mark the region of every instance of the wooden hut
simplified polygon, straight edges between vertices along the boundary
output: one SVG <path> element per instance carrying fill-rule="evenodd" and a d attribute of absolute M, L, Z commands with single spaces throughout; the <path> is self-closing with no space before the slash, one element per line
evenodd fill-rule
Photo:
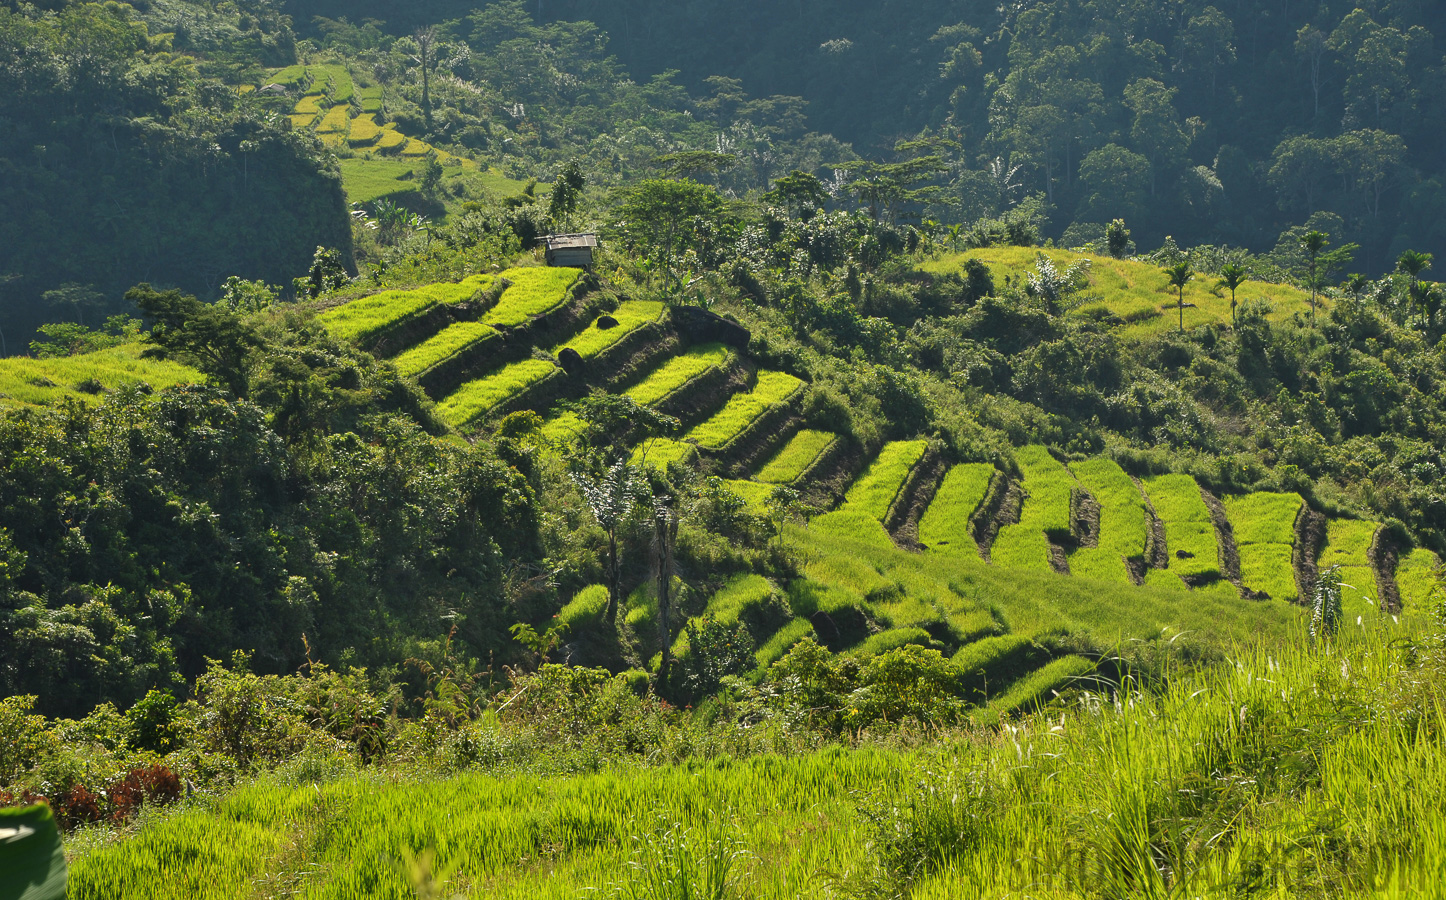
<path fill-rule="evenodd" d="M 579 233 L 549 235 L 545 237 L 547 265 L 591 269 L 598 242 L 596 233 Z"/>

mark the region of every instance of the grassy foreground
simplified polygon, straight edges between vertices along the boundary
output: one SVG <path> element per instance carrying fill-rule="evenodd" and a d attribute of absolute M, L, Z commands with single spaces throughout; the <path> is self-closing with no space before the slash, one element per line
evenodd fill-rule
<path fill-rule="evenodd" d="M 802 752 L 786 716 L 765 717 L 723 741 L 699 719 L 661 739 L 650 764 L 611 761 L 595 753 L 550 754 L 521 726 L 485 719 L 438 748 L 467 769 L 433 774 L 361 771 L 345 756 L 319 755 L 218 797 L 199 796 L 118 836 L 91 830 L 71 837 L 71 897 L 530 897 L 830 897 L 834 896 L 1235 897 L 1438 896 L 1446 857 L 1446 654 L 1439 636 L 1349 624 L 1334 642 L 1314 644 L 1302 635 L 1273 648 L 1239 650 L 1229 663 L 1198 673 L 1177 673 L 1162 690 L 1078 691 L 1068 703 L 997 729 L 933 733 L 906 733 Z"/>

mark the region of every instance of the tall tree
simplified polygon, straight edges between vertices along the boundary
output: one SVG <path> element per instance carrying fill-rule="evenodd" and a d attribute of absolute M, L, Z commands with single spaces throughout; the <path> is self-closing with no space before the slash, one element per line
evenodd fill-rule
<path fill-rule="evenodd" d="M 416 51 L 410 54 L 411 59 L 420 69 L 422 80 L 422 102 L 425 125 L 429 133 L 433 126 L 433 112 L 430 91 L 430 71 L 436 64 L 437 33 L 435 28 L 429 25 L 417 29 L 411 37 Z"/>
<path fill-rule="evenodd" d="M 1236 292 L 1239 287 L 1248 278 L 1248 271 L 1242 266 L 1235 263 L 1229 263 L 1222 267 L 1220 271 L 1221 276 L 1218 285 L 1229 289 L 1231 294 L 1231 317 L 1232 325 L 1236 324 L 1237 319 L 1236 314 L 1237 305 Z"/>
<path fill-rule="evenodd" d="M 255 353 L 265 343 L 258 332 L 240 316 L 223 306 L 204 303 L 175 289 L 158 291 L 143 282 L 125 293 L 125 299 L 134 302 L 153 325 L 146 342 L 151 345 L 142 355 L 153 357 L 172 358 L 192 365 L 218 380 L 237 397 L 245 398 L 249 391 L 250 375 Z"/>
<path fill-rule="evenodd" d="M 617 226 L 630 247 L 641 251 L 663 275 L 665 290 L 669 289 L 675 277 L 674 266 L 678 256 L 690 246 L 693 220 L 702 220 L 716 224 L 723 209 L 722 199 L 713 188 L 688 179 L 647 179 L 633 187 L 617 210 Z"/>
<path fill-rule="evenodd" d="M 1299 243 L 1300 249 L 1305 257 L 1305 274 L 1310 296 L 1311 318 L 1315 322 L 1317 299 L 1320 289 L 1334 272 L 1342 268 L 1350 262 L 1358 245 L 1353 243 L 1343 245 L 1337 248 L 1329 249 L 1329 237 L 1324 231 L 1312 230 L 1302 236 Z"/>
<path fill-rule="evenodd" d="M 1310 297 L 1311 320 L 1315 322 L 1316 297 L 1319 284 L 1318 274 L 1320 257 L 1329 243 L 1328 236 L 1323 232 L 1314 230 L 1308 232 L 1301 238 L 1300 246 L 1307 259 L 1307 279 Z"/>
<path fill-rule="evenodd" d="M 1150 160 L 1150 194 L 1157 195 L 1160 172 L 1175 163 L 1188 147 L 1189 138 L 1181 124 L 1172 100 L 1177 92 L 1156 79 L 1144 78 L 1131 83 L 1124 91 L 1125 104 L 1134 115 L 1129 134 L 1134 144 Z"/>
<path fill-rule="evenodd" d="M 1425 325 L 1429 329 L 1434 310 L 1429 308 L 1429 300 L 1431 293 L 1420 278 L 1420 274 L 1431 267 L 1434 255 L 1407 249 L 1397 260 L 1396 271 L 1408 277 L 1407 293 L 1411 305 L 1422 318 Z"/>
<path fill-rule="evenodd" d="M 1185 286 L 1194 278 L 1188 262 L 1183 261 L 1169 267 L 1165 270 L 1171 286 L 1177 289 L 1177 308 L 1179 312 L 1179 332 L 1184 333 L 1183 320 L 1183 311 L 1186 305 L 1183 300 L 1183 291 Z"/>

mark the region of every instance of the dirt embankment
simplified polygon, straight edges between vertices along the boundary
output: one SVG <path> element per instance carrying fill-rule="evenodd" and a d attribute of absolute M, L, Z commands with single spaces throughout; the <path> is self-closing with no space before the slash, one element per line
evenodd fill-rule
<path fill-rule="evenodd" d="M 1374 571 L 1378 596 L 1381 610 L 1392 615 L 1399 614 L 1402 608 L 1402 601 L 1394 575 L 1399 559 L 1399 550 L 1385 528 L 1379 528 L 1376 533 L 1368 552 L 1368 558 Z"/>
<path fill-rule="evenodd" d="M 1233 527 L 1229 521 L 1222 503 L 1213 493 L 1201 487 L 1201 495 L 1210 513 L 1217 539 L 1222 577 L 1234 585 L 1242 596 L 1254 595 L 1242 586 L 1238 548 L 1234 538 Z"/>
<path fill-rule="evenodd" d="M 1292 562 L 1298 589 L 1299 603 L 1309 606 L 1313 599 L 1318 572 L 1317 561 L 1324 545 L 1326 534 L 1326 516 L 1304 506 L 1296 521 L 1296 531 Z"/>
<path fill-rule="evenodd" d="M 943 454 L 931 446 L 911 473 L 908 481 L 896 499 L 885 524 L 897 545 L 905 549 L 917 551 L 924 549 L 918 539 L 918 523 L 932 501 L 949 466 Z"/>
<path fill-rule="evenodd" d="M 1147 542 L 1144 560 L 1125 560 L 1138 584 L 1143 583 L 1147 569 L 1168 569 L 1169 552 L 1164 524 L 1155 510 L 1139 478 L 1130 476 L 1144 502 L 1147 519 Z"/>
<path fill-rule="evenodd" d="M 1015 524 L 1019 521 L 1025 494 L 1021 482 L 1005 476 L 1001 474 L 994 476 L 1001 483 L 997 489 L 995 482 L 991 482 L 990 494 L 986 499 L 986 504 L 991 504 L 991 510 L 983 528 L 976 538 L 981 555 L 986 561 L 990 561 L 990 551 L 1000 529 L 1006 525 Z"/>

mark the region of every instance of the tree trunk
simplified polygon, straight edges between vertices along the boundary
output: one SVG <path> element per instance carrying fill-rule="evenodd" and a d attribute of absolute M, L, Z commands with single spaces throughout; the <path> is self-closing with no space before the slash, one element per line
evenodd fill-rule
<path fill-rule="evenodd" d="M 657 555 L 657 620 L 660 644 L 660 660 L 658 682 L 667 685 L 672 664 L 671 649 L 672 636 L 670 619 L 671 605 L 671 580 L 673 572 L 674 552 L 679 520 L 669 511 L 655 517 L 655 551 Z"/>
<path fill-rule="evenodd" d="M 620 577 L 616 531 L 612 529 L 609 533 L 609 599 L 604 618 L 606 623 L 610 625 L 615 624 L 619 601 Z"/>

